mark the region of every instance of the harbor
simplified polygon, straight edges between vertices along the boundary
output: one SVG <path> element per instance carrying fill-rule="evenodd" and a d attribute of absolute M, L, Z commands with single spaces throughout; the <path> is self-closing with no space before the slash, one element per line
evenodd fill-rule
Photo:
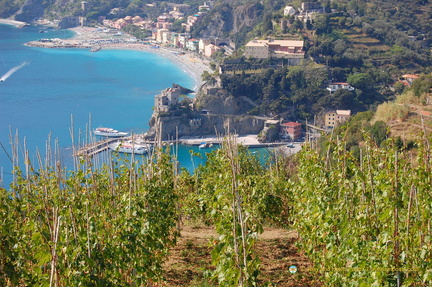
<path fill-rule="evenodd" d="M 101 152 L 108 150 L 110 145 L 117 142 L 122 142 L 133 141 L 139 144 L 149 144 L 153 146 L 157 144 L 157 142 L 153 140 L 145 140 L 141 136 L 132 136 L 111 138 L 107 138 L 91 143 L 80 148 L 75 152 L 75 156 L 82 157 L 92 157 Z M 220 145 L 224 138 L 213 136 L 207 137 L 183 137 L 177 140 L 165 140 L 160 143 L 164 146 L 178 144 L 189 146 L 198 146 L 209 147 L 217 145 Z M 260 143 L 257 138 L 257 135 L 245 135 L 239 136 L 235 135 L 234 138 L 237 144 L 250 148 L 284 147 L 288 144 L 284 142 L 270 143 Z"/>

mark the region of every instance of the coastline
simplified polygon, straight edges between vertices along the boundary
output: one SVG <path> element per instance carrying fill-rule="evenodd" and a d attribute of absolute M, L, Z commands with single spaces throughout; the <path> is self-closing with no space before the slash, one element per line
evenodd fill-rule
<path fill-rule="evenodd" d="M 8 19 L 0 19 L 0 24 L 3 24 L 15 26 L 19 28 L 22 27 L 29 25 L 29 24 L 25 22 L 19 21 Z"/>
<path fill-rule="evenodd" d="M 153 53 L 159 55 L 169 60 L 179 67 L 182 70 L 193 78 L 196 86 L 190 89 L 194 90 L 196 93 L 204 83 L 201 77 L 202 73 L 205 71 L 211 72 L 209 65 L 210 61 L 193 53 L 177 49 L 158 46 L 156 48 L 150 44 L 129 42 L 127 43 L 106 43 L 98 44 L 101 49 L 132 50 Z M 86 42 L 88 41 L 95 40 L 112 39 L 112 35 L 105 35 L 105 37 L 96 34 L 97 28 L 87 27 L 76 27 L 67 29 L 74 32 L 75 36 L 69 40 Z M 125 38 L 131 38 L 131 35 L 123 34 Z"/>

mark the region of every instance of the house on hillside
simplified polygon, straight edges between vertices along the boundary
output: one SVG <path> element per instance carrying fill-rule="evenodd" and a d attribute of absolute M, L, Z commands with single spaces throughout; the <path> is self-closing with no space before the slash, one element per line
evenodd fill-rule
<path fill-rule="evenodd" d="M 419 78 L 419 76 L 418 75 L 410 74 L 405 74 L 403 75 L 398 79 L 402 82 L 407 83 L 410 87 L 414 81 L 415 80 Z"/>
<path fill-rule="evenodd" d="M 343 82 L 334 82 L 336 83 L 331 83 L 327 85 L 326 89 L 332 93 L 333 93 L 340 89 L 345 89 L 349 91 L 353 91 L 356 89 L 347 83 Z"/>
<path fill-rule="evenodd" d="M 284 9 L 284 16 L 291 16 L 295 15 L 297 11 L 296 10 L 293 6 L 286 6 Z"/>
<path fill-rule="evenodd" d="M 303 2 L 302 4 L 301 2 L 301 7 L 299 10 L 299 14 L 297 18 L 305 23 L 308 21 L 313 22 L 315 15 L 325 13 L 325 9 L 321 5 L 321 3 L 317 2 Z"/>
<path fill-rule="evenodd" d="M 351 110 L 335 110 L 337 111 L 332 111 L 325 114 L 325 127 L 329 129 L 331 129 L 340 124 L 346 121 L 350 118 L 351 114 Z"/>
<path fill-rule="evenodd" d="M 289 123 L 285 123 L 281 124 L 281 130 L 282 138 L 289 139 L 292 141 L 299 140 L 297 139 L 301 138 L 302 132 L 302 127 L 301 123 L 295 122 L 287 122 Z"/>

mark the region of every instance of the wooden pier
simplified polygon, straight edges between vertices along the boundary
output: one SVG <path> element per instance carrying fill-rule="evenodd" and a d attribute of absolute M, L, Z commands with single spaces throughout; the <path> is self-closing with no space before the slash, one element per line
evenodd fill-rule
<path fill-rule="evenodd" d="M 80 148 L 76 151 L 75 156 L 79 156 L 92 157 L 95 155 L 108 149 L 110 144 L 120 141 L 124 142 L 132 140 L 134 140 L 134 136 L 128 136 L 126 137 L 121 137 L 109 138 L 89 144 Z M 163 146 L 178 143 L 178 141 L 172 140 L 167 140 L 161 142 Z M 148 144 L 155 145 L 158 143 L 157 142 L 150 140 L 151 141 L 147 140 L 142 142 L 137 142 L 137 144 Z"/>
<path fill-rule="evenodd" d="M 110 144 L 118 141 L 122 139 L 116 138 L 109 138 L 107 139 L 106 139 L 89 144 L 83 147 L 79 148 L 75 154 L 75 156 L 81 156 L 92 157 L 97 154 L 108 149 Z"/>

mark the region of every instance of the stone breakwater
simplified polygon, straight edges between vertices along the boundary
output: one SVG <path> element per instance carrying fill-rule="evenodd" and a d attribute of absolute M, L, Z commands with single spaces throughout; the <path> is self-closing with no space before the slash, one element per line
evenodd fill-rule
<path fill-rule="evenodd" d="M 24 45 L 32 47 L 51 48 L 90 48 L 90 49 L 95 45 L 92 45 L 88 43 L 79 42 L 70 40 L 54 39 L 39 39 L 41 40 L 28 42 Z"/>

